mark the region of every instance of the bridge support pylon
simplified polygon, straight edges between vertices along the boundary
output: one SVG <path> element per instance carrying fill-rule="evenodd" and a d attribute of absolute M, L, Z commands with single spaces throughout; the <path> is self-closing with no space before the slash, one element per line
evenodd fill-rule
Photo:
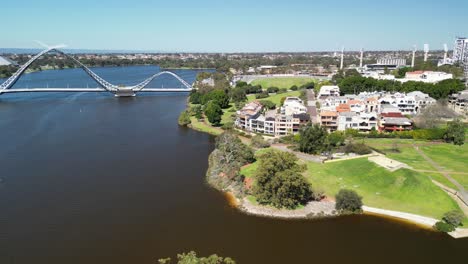
<path fill-rule="evenodd" d="M 136 94 L 133 90 L 132 88 L 119 88 L 119 89 L 115 91 L 115 96 L 118 97 L 132 97 L 136 96 Z"/>

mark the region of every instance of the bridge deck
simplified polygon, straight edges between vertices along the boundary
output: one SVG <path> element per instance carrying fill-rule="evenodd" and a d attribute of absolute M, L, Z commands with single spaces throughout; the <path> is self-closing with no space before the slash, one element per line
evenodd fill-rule
<path fill-rule="evenodd" d="M 109 92 L 103 88 L 18 88 L 16 89 L 8 89 L 0 92 L 1 93 L 10 93 L 31 92 Z M 182 88 L 144 88 L 144 89 L 137 91 L 133 91 L 136 92 L 190 92 L 191 90 L 192 89 Z"/>

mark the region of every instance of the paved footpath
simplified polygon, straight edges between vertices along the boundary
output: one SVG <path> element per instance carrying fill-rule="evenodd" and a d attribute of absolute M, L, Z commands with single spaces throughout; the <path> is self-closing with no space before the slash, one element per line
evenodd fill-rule
<path fill-rule="evenodd" d="M 413 144 L 414 149 L 428 162 L 435 168 L 446 178 L 457 187 L 459 196 L 463 201 L 464 203 L 468 205 L 468 192 L 463 186 L 450 176 L 448 172 L 444 171 L 442 167 L 425 154 L 424 152 L 420 150 L 418 146 L 414 145 Z"/>
<path fill-rule="evenodd" d="M 439 220 L 432 218 L 413 214 L 402 212 L 382 209 L 365 206 L 361 207 L 365 213 L 368 213 L 380 215 L 387 216 L 399 219 L 405 220 L 429 227 L 433 227 Z M 468 237 L 468 229 L 457 228 L 454 232 L 449 233 L 449 235 L 455 238 L 464 238 Z"/>

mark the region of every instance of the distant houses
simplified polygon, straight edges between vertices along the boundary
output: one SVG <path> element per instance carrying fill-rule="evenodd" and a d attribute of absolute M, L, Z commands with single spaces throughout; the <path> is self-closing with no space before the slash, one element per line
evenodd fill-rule
<path fill-rule="evenodd" d="M 323 86 L 320 91 L 319 101 L 321 106 L 320 117 L 321 125 L 325 127 L 330 131 L 343 131 L 347 129 L 355 129 L 364 132 L 368 132 L 372 130 L 376 130 L 384 132 L 394 131 L 409 130 L 413 128 L 412 121 L 405 115 L 416 115 L 423 109 L 429 105 L 436 103 L 436 100 L 424 93 L 417 91 L 406 94 L 404 93 L 397 93 L 375 92 L 369 93 L 365 92 L 357 95 L 353 94 L 340 96 L 335 87 L 333 87 L 333 93 L 330 86 Z"/>
<path fill-rule="evenodd" d="M 310 107 L 305 106 L 303 101 L 296 97 L 287 97 L 280 109 L 266 110 L 259 101 L 250 102 L 237 112 L 237 117 L 235 123 L 236 127 L 245 131 L 279 137 L 298 133 L 302 126 L 312 121 L 318 123 L 329 131 L 344 131 L 348 129 L 352 129 L 362 132 L 378 131 L 383 132 L 403 131 L 413 129 L 413 122 L 410 117 L 419 113 L 428 106 L 436 103 L 435 99 L 424 93 L 417 91 L 408 93 L 366 92 L 355 94 L 340 95 L 340 90 L 338 86 L 322 86 L 318 95 L 317 101 L 320 106 L 320 111 L 310 111 Z M 460 104 L 464 104 L 468 99 L 468 92 L 451 97 L 451 102 Z"/>

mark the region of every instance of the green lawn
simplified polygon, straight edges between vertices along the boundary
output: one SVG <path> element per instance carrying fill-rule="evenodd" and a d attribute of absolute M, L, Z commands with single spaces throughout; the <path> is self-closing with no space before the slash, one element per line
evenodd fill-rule
<path fill-rule="evenodd" d="M 222 128 L 214 127 L 203 122 L 198 121 L 195 117 L 191 117 L 191 124 L 192 128 L 198 131 L 199 131 L 211 134 L 216 136 L 222 134 L 223 132 Z"/>
<path fill-rule="evenodd" d="M 447 171 L 468 172 L 468 142 L 462 146 L 458 146 L 451 144 L 437 144 L 419 147 L 424 153 Z"/>
<path fill-rule="evenodd" d="M 258 99 L 259 101 L 262 100 L 268 100 L 273 102 L 274 103 L 278 106 L 280 106 L 281 102 L 281 98 L 286 97 L 297 97 L 301 94 L 300 93 L 299 91 L 290 91 L 290 92 L 275 94 L 270 96 L 266 98 Z M 255 95 L 248 95 L 247 97 L 249 102 L 256 100 Z"/>
<path fill-rule="evenodd" d="M 364 203 L 369 206 L 423 215 L 440 219 L 445 212 L 459 208 L 457 204 L 443 191 L 432 183 L 427 175 L 406 169 L 401 169 L 394 172 L 390 172 L 370 162 L 366 158 L 338 162 L 322 164 L 309 162 L 306 176 L 312 185 L 323 190 L 328 196 L 333 196 L 342 188 L 352 189 L 358 192 L 363 198 Z"/>
<path fill-rule="evenodd" d="M 428 142 L 410 140 L 404 139 L 365 139 L 365 143 L 371 147 L 385 154 L 389 158 L 402 162 L 414 168 L 415 169 L 436 171 L 436 169 L 419 154 L 414 148 L 412 143 L 426 143 Z M 392 147 L 395 142 L 399 152 L 393 152 Z"/>
<path fill-rule="evenodd" d="M 276 77 L 272 78 L 264 78 L 255 80 L 250 84 L 255 85 L 260 85 L 265 89 L 269 87 L 288 88 L 288 89 L 295 85 L 299 87 L 305 84 L 312 82 L 316 82 L 316 79 L 312 78 L 304 77 Z"/>
<path fill-rule="evenodd" d="M 234 104 L 230 104 L 230 107 L 226 109 L 223 109 L 223 113 L 222 117 L 221 124 L 225 124 L 230 122 L 234 122 L 235 118 L 234 118 L 231 116 L 236 114 L 236 111 L 231 111 L 234 110 L 235 110 L 235 108 Z"/>

